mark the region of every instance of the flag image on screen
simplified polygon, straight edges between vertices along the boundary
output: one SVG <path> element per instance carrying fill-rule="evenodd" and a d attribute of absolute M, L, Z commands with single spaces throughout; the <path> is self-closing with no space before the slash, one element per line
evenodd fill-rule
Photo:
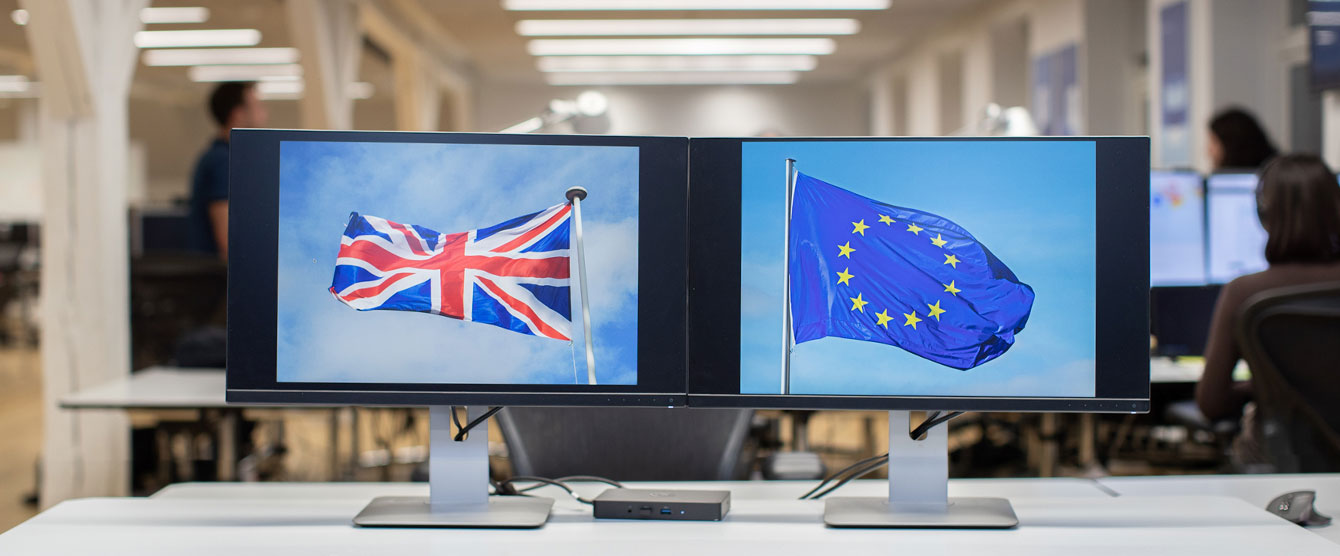
<path fill-rule="evenodd" d="M 465 321 L 490 324 L 523 334 L 572 341 L 569 250 L 569 227 L 572 205 L 564 203 L 485 228 L 448 234 L 420 226 L 402 224 L 374 216 L 352 213 L 343 234 L 329 291 L 341 302 L 359 311 L 390 310 L 431 313 Z"/>
<path fill-rule="evenodd" d="M 892 345 L 930 361 L 959 370 L 970 370 L 1005 354 L 1027 323 L 1035 299 L 1033 288 L 1019 280 L 1013 272 L 967 230 L 939 215 L 876 201 L 798 172 L 795 179 L 788 236 L 789 304 L 795 345 L 830 336 Z"/>

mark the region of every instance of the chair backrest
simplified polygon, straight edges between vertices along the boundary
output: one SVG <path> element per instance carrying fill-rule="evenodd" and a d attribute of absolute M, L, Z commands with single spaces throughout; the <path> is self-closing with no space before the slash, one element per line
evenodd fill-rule
<path fill-rule="evenodd" d="M 1340 472 L 1340 382 L 1340 281 L 1267 290 L 1247 299 L 1239 316 L 1236 333 L 1243 356 L 1251 369 L 1266 452 L 1279 472 Z"/>
<path fill-rule="evenodd" d="M 595 475 L 623 481 L 728 480 L 742 478 L 741 454 L 748 432 L 753 411 L 731 409 L 589 408 L 509 407 L 497 415 L 508 450 L 514 474 L 553 478 L 571 475 Z"/>

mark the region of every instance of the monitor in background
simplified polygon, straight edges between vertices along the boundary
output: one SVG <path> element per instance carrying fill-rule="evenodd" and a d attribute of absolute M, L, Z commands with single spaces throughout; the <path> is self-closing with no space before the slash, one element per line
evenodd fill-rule
<path fill-rule="evenodd" d="M 431 406 L 430 498 L 378 498 L 354 521 L 361 525 L 536 527 L 544 523 L 552 500 L 488 496 L 487 426 L 465 437 L 453 406 L 469 406 L 469 423 L 483 423 L 487 406 L 528 405 L 684 406 L 687 139 L 477 134 L 234 130 L 231 139 L 230 255 L 227 398 L 231 402 Z"/>
<path fill-rule="evenodd" d="M 1221 289 L 1219 285 L 1154 287 L 1150 290 L 1151 334 L 1155 339 L 1154 354 L 1167 357 L 1198 356 L 1203 355 L 1215 306 Z"/>
<path fill-rule="evenodd" d="M 1208 279 L 1210 283 L 1222 284 L 1242 275 L 1264 270 L 1268 267 L 1264 253 L 1267 236 L 1260 223 L 1256 203 L 1257 175 L 1248 173 L 1212 174 L 1207 180 L 1208 248 Z"/>
<path fill-rule="evenodd" d="M 923 442 L 909 438 L 910 410 L 1143 412 L 1149 405 L 1148 313 L 1149 263 L 1149 139 L 1059 137 L 998 139 L 691 139 L 689 402 L 691 406 L 890 410 L 889 499 L 828 499 L 824 520 L 832 526 L 1006 527 L 1015 522 L 1008 502 L 997 499 L 947 499 L 945 428 L 931 428 Z"/>
<path fill-rule="evenodd" d="M 1150 179 L 1150 252 L 1151 286 L 1177 286 L 1198 285 L 1206 283 L 1205 223 L 1204 181 L 1200 174 L 1190 171 L 1152 171 Z"/>

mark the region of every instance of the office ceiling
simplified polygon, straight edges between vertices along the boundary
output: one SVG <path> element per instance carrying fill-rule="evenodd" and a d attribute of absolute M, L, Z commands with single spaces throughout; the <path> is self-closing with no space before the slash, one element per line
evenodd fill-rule
<path fill-rule="evenodd" d="M 891 9 L 879 11 L 712 11 L 579 12 L 519 12 L 503 10 L 500 0 L 369 0 L 391 5 L 401 2 L 417 3 L 463 49 L 476 76 L 482 81 L 541 85 L 545 78 L 536 68 L 536 58 L 526 52 L 526 40 L 515 32 L 515 22 L 524 19 L 615 19 L 642 18 L 681 19 L 841 17 L 859 19 L 862 28 L 856 35 L 836 36 L 836 52 L 820 58 L 816 70 L 802 74 L 801 83 L 858 79 L 872 68 L 893 57 L 911 41 L 942 24 L 980 8 L 990 0 L 893 0 Z M 208 23 L 153 25 L 151 29 L 232 28 L 254 28 L 263 32 L 261 46 L 290 46 L 283 0 L 155 0 L 153 7 L 202 6 L 211 10 Z M 149 67 L 141 64 L 136 72 L 135 93 L 169 100 L 178 97 L 196 102 L 208 85 L 190 82 L 185 67 Z M 18 8 L 18 0 L 0 0 L 0 74 L 32 72 L 24 29 L 10 21 L 9 13 Z M 390 90 L 391 80 L 386 58 L 373 49 L 366 49 L 360 65 L 360 80 L 372 83 L 382 98 Z"/>

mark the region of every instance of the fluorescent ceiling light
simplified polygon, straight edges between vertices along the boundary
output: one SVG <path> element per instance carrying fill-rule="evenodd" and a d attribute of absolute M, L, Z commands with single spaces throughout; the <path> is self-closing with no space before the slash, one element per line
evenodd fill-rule
<path fill-rule="evenodd" d="M 22 26 L 26 25 L 29 21 L 29 12 L 24 9 L 17 9 L 10 12 L 11 20 L 16 24 Z"/>
<path fill-rule="evenodd" d="M 253 46 L 261 42 L 261 32 L 255 29 L 202 29 L 194 30 L 139 31 L 135 33 L 134 42 L 137 47 L 146 48 L 212 47 L 217 46 Z"/>
<path fill-rule="evenodd" d="M 262 80 L 257 85 L 258 96 L 263 100 L 289 100 L 301 98 L 305 89 L 305 83 L 300 80 L 288 80 L 280 81 Z M 366 82 L 349 83 L 347 91 L 351 98 L 358 100 L 362 100 L 372 97 L 375 91 L 375 86 Z"/>
<path fill-rule="evenodd" d="M 147 7 L 140 10 L 140 19 L 143 24 L 178 24 L 201 23 L 208 21 L 209 15 L 209 9 L 202 7 Z"/>
<path fill-rule="evenodd" d="M 817 66 L 817 58 L 809 55 L 760 55 L 756 56 L 594 56 L 540 57 L 536 63 L 542 72 L 574 72 L 607 71 L 628 72 L 659 71 L 811 71 Z"/>
<path fill-rule="evenodd" d="M 524 36 L 561 36 L 708 35 L 850 35 L 859 32 L 860 24 L 856 19 L 610 19 L 606 20 L 521 20 L 516 25 L 517 34 Z"/>
<path fill-rule="evenodd" d="M 551 85 L 562 86 L 585 85 L 713 85 L 736 84 L 791 84 L 798 80 L 799 74 L 792 72 L 746 72 L 740 73 L 718 72 L 572 72 L 568 73 L 551 73 L 546 75 L 547 82 Z"/>
<path fill-rule="evenodd" d="M 206 65 L 259 64 L 292 64 L 299 60 L 299 51 L 295 48 L 232 48 L 165 50 L 145 50 L 142 56 L 143 62 L 149 66 L 183 66 Z"/>
<path fill-rule="evenodd" d="M 210 65 L 194 66 L 189 69 L 189 80 L 197 82 L 255 81 L 265 78 L 294 78 L 302 76 L 302 67 L 297 64 L 289 64 L 285 65 Z"/>
<path fill-rule="evenodd" d="M 882 10 L 890 7 L 890 0 L 502 0 L 504 9 L 518 11 L 570 11 L 593 10 L 623 11 L 642 10 Z"/>
<path fill-rule="evenodd" d="M 530 54 L 539 56 L 574 55 L 736 55 L 759 54 L 797 54 L 820 55 L 831 54 L 835 48 L 834 40 L 826 38 L 744 39 L 726 38 L 691 38 L 687 39 L 540 39 L 532 40 L 527 44 Z"/>

